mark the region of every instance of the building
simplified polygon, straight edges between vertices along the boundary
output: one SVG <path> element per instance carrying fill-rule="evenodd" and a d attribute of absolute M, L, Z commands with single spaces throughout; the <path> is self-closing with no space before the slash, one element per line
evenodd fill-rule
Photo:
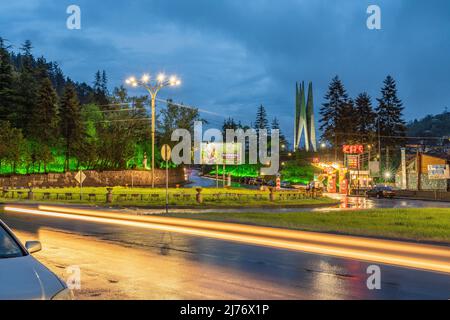
<path fill-rule="evenodd" d="M 424 153 L 418 152 L 414 154 L 407 154 L 405 157 L 405 169 L 401 165 L 396 175 L 396 186 L 400 189 L 406 190 L 433 191 L 450 191 L 450 155 L 445 153 Z M 406 171 L 406 177 L 403 176 Z"/>

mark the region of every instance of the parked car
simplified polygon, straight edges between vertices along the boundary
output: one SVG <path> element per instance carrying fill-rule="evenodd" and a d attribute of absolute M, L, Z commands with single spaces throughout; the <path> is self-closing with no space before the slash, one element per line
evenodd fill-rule
<path fill-rule="evenodd" d="M 276 187 L 276 181 L 275 180 L 271 180 L 267 182 L 267 186 L 272 187 Z"/>
<path fill-rule="evenodd" d="M 395 193 L 395 192 L 391 187 L 387 186 L 375 186 L 375 187 L 365 192 L 367 197 L 386 198 L 394 198 L 396 194 Z"/>
<path fill-rule="evenodd" d="M 288 189 L 292 188 L 292 186 L 290 182 L 288 181 L 281 181 L 281 185 L 280 183 L 281 188 Z"/>
<path fill-rule="evenodd" d="M 41 250 L 41 244 L 37 241 L 29 241 L 23 246 L 8 227 L 0 220 L 0 300 L 71 300 L 73 297 L 71 292 L 67 287 L 65 283 L 32 256 L 30 255 Z"/>

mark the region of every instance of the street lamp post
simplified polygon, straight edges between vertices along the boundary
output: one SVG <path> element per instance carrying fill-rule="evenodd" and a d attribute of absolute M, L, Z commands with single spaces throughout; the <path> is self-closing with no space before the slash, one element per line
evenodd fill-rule
<path fill-rule="evenodd" d="M 126 80 L 126 84 L 130 85 L 133 87 L 137 87 L 139 86 L 145 88 L 149 93 L 151 97 L 152 128 L 151 132 L 152 138 L 152 163 L 151 167 L 152 173 L 152 188 L 154 188 L 154 178 L 155 174 L 154 170 L 155 166 L 155 139 L 156 117 L 155 111 L 156 107 L 156 98 L 158 93 L 162 88 L 172 86 L 178 86 L 182 83 L 176 76 L 172 76 L 168 78 L 163 74 L 161 72 L 154 80 L 148 74 L 144 74 L 141 79 L 136 79 L 135 77 L 131 77 Z"/>

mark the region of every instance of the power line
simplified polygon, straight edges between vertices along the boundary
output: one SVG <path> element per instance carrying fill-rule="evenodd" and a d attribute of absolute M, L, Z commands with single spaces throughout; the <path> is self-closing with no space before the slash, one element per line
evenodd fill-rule
<path fill-rule="evenodd" d="M 441 137 L 427 137 L 403 136 L 396 136 L 384 135 L 380 135 L 381 138 L 385 138 L 402 139 L 433 139 L 440 140 L 444 139 L 445 140 L 449 138 Z M 368 137 L 371 135 L 369 134 L 362 134 L 356 133 L 338 132 L 333 133 L 336 135 L 355 136 L 359 136 Z M 380 136 L 377 134 L 373 136 L 376 137 Z"/>

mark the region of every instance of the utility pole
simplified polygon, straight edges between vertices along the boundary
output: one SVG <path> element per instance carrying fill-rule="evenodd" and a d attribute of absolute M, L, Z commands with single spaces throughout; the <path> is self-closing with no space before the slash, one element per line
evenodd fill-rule
<path fill-rule="evenodd" d="M 379 160 L 380 172 L 381 170 L 381 139 L 380 124 L 379 117 L 377 120 L 378 136 L 378 150 Z"/>
<path fill-rule="evenodd" d="M 335 134 L 335 162 L 337 162 L 338 156 L 338 141 L 337 134 Z"/>
<path fill-rule="evenodd" d="M 390 158 L 389 160 L 390 155 L 389 157 L 389 153 L 390 149 L 389 151 L 389 146 L 386 146 L 386 169 L 389 169 L 390 167 L 389 162 Z"/>

